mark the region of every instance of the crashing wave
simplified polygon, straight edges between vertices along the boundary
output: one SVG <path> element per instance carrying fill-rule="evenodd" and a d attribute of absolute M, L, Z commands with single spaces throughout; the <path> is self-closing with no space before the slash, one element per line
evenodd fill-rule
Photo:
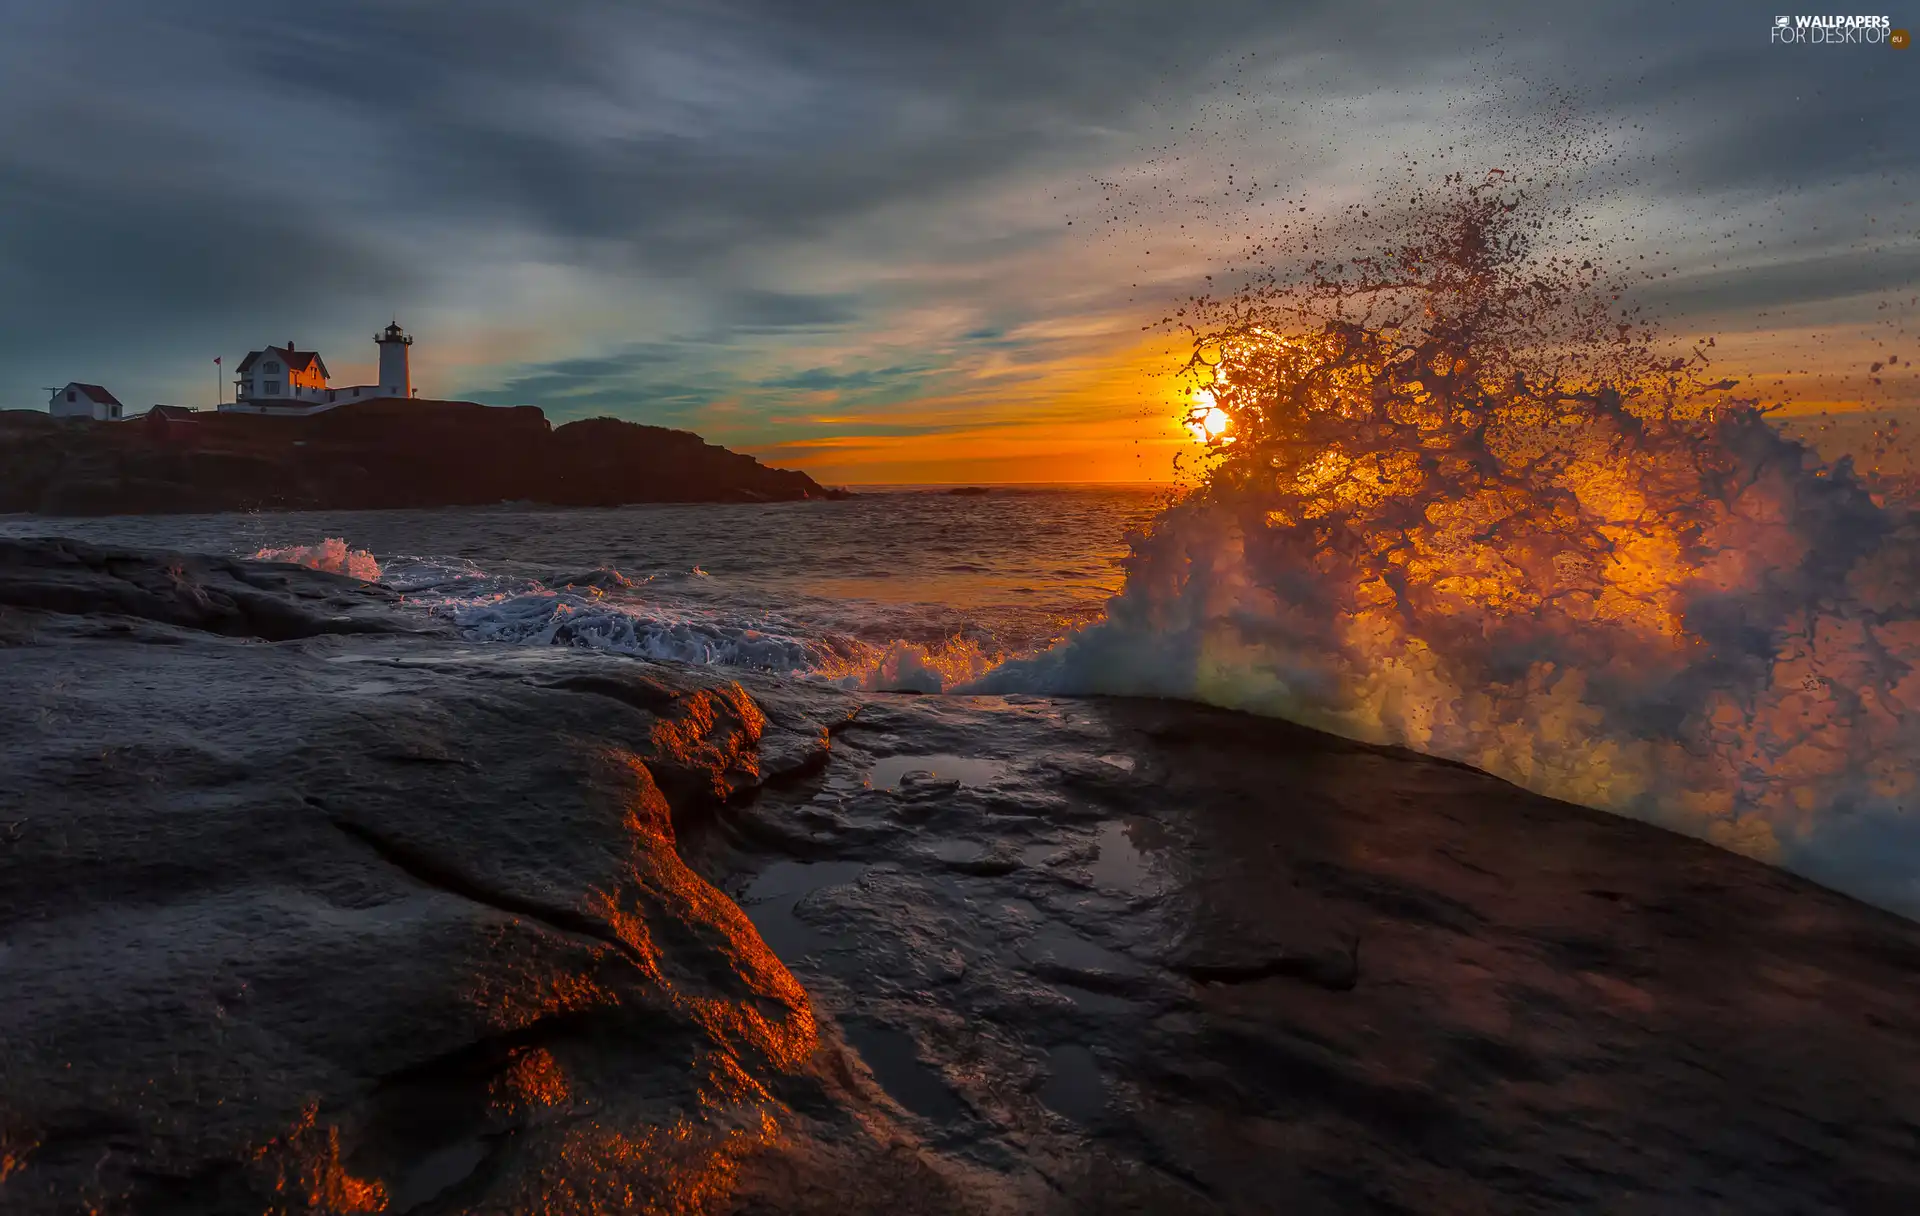
<path fill-rule="evenodd" d="M 295 564 L 326 572 L 341 574 L 367 582 L 380 580 L 382 573 L 381 566 L 372 554 L 366 551 L 350 549 L 341 538 L 327 538 L 315 545 L 261 548 L 253 555 L 254 560 Z"/>
<path fill-rule="evenodd" d="M 1125 586 L 1103 620 L 1045 654 L 1008 663 L 963 690 L 1143 694 L 1194 698 L 1462 760 L 1545 794 L 1649 819 L 1785 865 L 1892 908 L 1920 914 L 1920 823 L 1913 814 L 1920 743 L 1920 521 L 1909 507 L 1870 491 L 1846 458 L 1831 464 L 1769 423 L 1760 404 L 1707 377 L 1705 354 L 1657 351 L 1652 327 L 1617 311 L 1622 289 L 1586 256 L 1554 250 L 1555 215 L 1495 186 L 1458 183 L 1407 239 L 1287 282 L 1274 275 L 1227 299 L 1196 301 L 1195 422 L 1216 457 L 1204 484 L 1134 540 Z"/>

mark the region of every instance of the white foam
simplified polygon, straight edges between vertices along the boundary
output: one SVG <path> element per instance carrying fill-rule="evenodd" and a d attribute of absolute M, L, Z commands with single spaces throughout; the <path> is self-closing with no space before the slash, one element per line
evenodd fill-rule
<path fill-rule="evenodd" d="M 452 621 L 477 640 L 521 644 L 578 646 L 654 659 L 706 665 L 740 666 L 787 674 L 808 674 L 823 662 L 821 648 L 797 637 L 771 631 L 754 623 L 702 615 L 688 610 L 610 602 L 601 595 L 536 587 L 510 594 L 452 599 L 422 606 Z"/>
<path fill-rule="evenodd" d="M 341 574 L 368 582 L 379 580 L 382 575 L 381 566 L 370 552 L 350 549 L 345 541 L 339 538 L 326 538 L 317 544 L 276 548 L 261 548 L 253 556 L 255 560 L 295 564 L 326 572 Z"/>
<path fill-rule="evenodd" d="M 1405 746 L 1464 761 L 1538 792 L 1662 824 L 1778 864 L 1905 915 L 1920 917 L 1920 818 L 1914 815 L 1920 716 L 1904 710 L 1920 688 L 1920 630 L 1913 625 L 1911 524 L 1825 510 L 1812 493 L 1802 493 L 1795 513 L 1761 514 L 1755 536 L 1722 551 L 1741 563 L 1742 585 L 1699 592 L 1686 616 L 1685 649 L 1625 644 L 1621 630 L 1534 615 L 1451 635 L 1388 632 L 1338 604 L 1339 578 L 1249 544 L 1243 513 L 1198 505 L 1174 509 L 1137 546 L 1127 587 L 1102 620 L 1041 654 L 1014 660 L 956 688 L 956 692 L 1136 695 L 1188 699 L 1287 719 L 1357 739 Z M 1850 576 L 1817 585 L 1806 567 L 1758 559 L 1773 549 L 1852 556 Z"/>
<path fill-rule="evenodd" d="M 448 620 L 474 640 L 506 644 L 576 646 L 662 661 L 744 668 L 825 682 L 854 690 L 938 692 L 956 680 L 977 678 L 991 668 L 993 657 L 960 638 L 934 645 L 899 640 L 882 645 L 812 630 L 788 621 L 747 616 L 661 601 L 648 591 L 653 578 L 630 579 L 615 570 L 602 569 L 566 576 L 551 586 L 530 578 L 492 575 L 468 562 L 411 557 L 389 560 L 387 584 L 405 593 L 407 605 Z M 707 577 L 697 566 L 682 577 Z"/>

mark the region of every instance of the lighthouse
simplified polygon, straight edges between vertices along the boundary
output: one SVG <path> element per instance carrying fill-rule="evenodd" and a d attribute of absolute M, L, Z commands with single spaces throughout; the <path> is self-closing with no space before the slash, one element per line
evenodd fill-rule
<path fill-rule="evenodd" d="M 291 340 L 284 348 L 268 347 L 253 351 L 236 367 L 235 400 L 218 406 L 222 412 L 299 416 L 323 412 L 352 402 L 412 397 L 409 358 L 413 338 L 402 330 L 396 320 L 373 338 L 380 350 L 378 383 L 342 387 L 330 385 L 330 373 L 316 351 L 299 351 Z"/>
<path fill-rule="evenodd" d="M 409 349 L 414 339 L 402 331 L 396 320 L 374 339 L 379 347 L 379 389 L 382 396 L 407 398 L 412 396 L 409 363 Z"/>

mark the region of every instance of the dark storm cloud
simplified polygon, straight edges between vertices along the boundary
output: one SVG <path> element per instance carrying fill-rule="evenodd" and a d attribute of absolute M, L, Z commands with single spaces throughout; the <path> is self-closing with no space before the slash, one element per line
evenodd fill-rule
<path fill-rule="evenodd" d="M 963 234 L 929 218 L 953 198 L 997 184 L 1079 178 L 1168 142 L 1278 89 L 1284 117 L 1321 158 L 1364 155 L 1370 132 L 1341 126 L 1340 108 L 1366 94 L 1459 86 L 1504 93 L 1510 124 L 1549 104 L 1545 82 L 1585 89 L 1586 106 L 1648 143 L 1643 187 L 1661 195 L 1794 189 L 1912 168 L 1902 124 L 1913 109 L 1915 72 L 1891 53 L 1769 48 L 1765 16 L 1744 6 L 1445 6 L 1157 0 L 864 0 L 617 3 L 597 0 L 294 3 L 290 0 L 0 0 L 0 405 L 71 366 L 127 373 L 294 334 L 362 342 L 368 318 L 427 301 L 467 302 L 471 279 L 499 261 L 536 262 L 630 283 L 640 299 L 671 291 L 678 307 L 652 355 L 535 363 L 501 384 L 511 399 L 606 410 L 658 400 L 688 409 L 721 395 L 672 361 L 714 358 L 701 344 L 859 328 L 917 289 L 913 282 L 816 288 L 782 260 L 867 235 L 880 255 L 959 265 L 1052 239 L 1032 230 Z M 809 367 L 748 382 L 791 391 L 891 373 Z M 996 314 L 975 340 L 993 342 L 1028 318 Z M 1725 289 L 1761 307 L 1774 279 Z M 1210 118 L 1195 111 L 1203 95 L 1220 98 Z"/>
<path fill-rule="evenodd" d="M 681 358 L 674 347 L 651 345 L 604 356 L 555 360 L 522 368 L 517 374 L 489 384 L 482 393 L 484 399 L 512 405 L 570 403 L 584 408 L 633 401 L 632 384 L 641 379 L 660 376 Z"/>
<path fill-rule="evenodd" d="M 6 240 L 4 270 L 9 287 L 0 316 L 0 358 L 19 357 L 52 333 L 150 348 L 173 337 L 173 328 L 193 319 L 178 312 L 181 305 L 215 301 L 239 314 L 272 315 L 295 291 L 307 297 L 348 296 L 404 290 L 413 268 L 354 233 L 303 221 L 298 212 L 262 210 L 221 195 L 149 192 L 134 207 L 121 200 L 66 190 L 60 182 L 21 172 L 0 183 L 6 234 L 38 234 L 52 239 Z"/>
<path fill-rule="evenodd" d="M 1703 273 L 1656 283 L 1639 295 L 1663 315 L 1727 317 L 1762 301 L 1767 309 L 1781 309 L 1803 304 L 1827 304 L 1880 293 L 1898 293 L 1920 283 L 1920 245 L 1878 252 L 1838 252 L 1821 256 L 1784 259 L 1721 273 Z"/>
<path fill-rule="evenodd" d="M 477 394 L 485 403 L 503 405 L 539 405 L 555 423 L 601 416 L 632 417 L 661 426 L 691 422 L 721 396 L 714 385 L 665 379 L 630 382 L 622 379 L 560 383 L 538 375 L 519 379 Z"/>
<path fill-rule="evenodd" d="M 845 296 L 811 295 L 768 291 L 748 291 L 738 293 L 726 300 L 721 310 L 724 326 L 731 331 L 765 333 L 785 330 L 829 328 L 851 322 L 858 317 L 854 299 Z"/>
<path fill-rule="evenodd" d="M 626 374 L 638 369 L 672 361 L 675 356 L 671 349 L 648 348 L 628 351 L 607 357 L 561 360 L 545 365 L 545 373 L 559 380 L 573 381 L 590 380 Z"/>

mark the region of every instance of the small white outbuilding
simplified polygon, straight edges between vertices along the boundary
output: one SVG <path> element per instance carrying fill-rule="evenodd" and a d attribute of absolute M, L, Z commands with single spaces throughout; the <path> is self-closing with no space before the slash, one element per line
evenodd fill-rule
<path fill-rule="evenodd" d="M 99 421 L 121 420 L 123 413 L 122 404 L 102 386 L 73 382 L 53 392 L 49 405 L 51 415 L 56 418 L 87 418 Z"/>

